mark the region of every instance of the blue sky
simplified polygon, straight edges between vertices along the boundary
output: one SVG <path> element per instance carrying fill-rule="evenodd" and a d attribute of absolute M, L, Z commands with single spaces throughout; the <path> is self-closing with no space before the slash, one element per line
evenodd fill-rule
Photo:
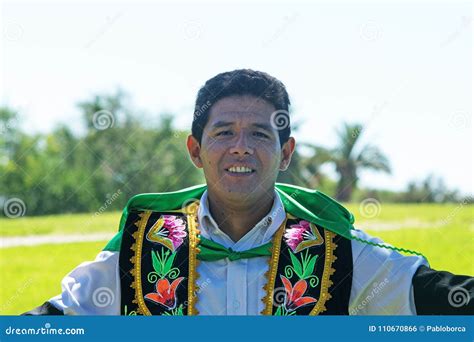
<path fill-rule="evenodd" d="M 472 7 L 469 2 L 299 2 L 172 2 L 31 2 L 5 2 L 2 9 L 2 67 L 0 104 L 18 108 L 22 114 L 21 127 L 31 132 L 48 132 L 60 123 L 66 123 L 79 132 L 82 125 L 80 113 L 75 104 L 97 93 L 113 93 L 119 86 L 127 91 L 136 107 L 150 113 L 171 112 L 176 114 L 175 123 L 180 128 L 189 128 L 196 92 L 205 80 L 220 72 L 246 67 L 268 72 L 286 83 L 293 105 L 293 121 L 301 123 L 301 129 L 295 134 L 296 140 L 331 146 L 337 141 L 334 131 L 343 122 L 362 122 L 367 126 L 362 142 L 375 144 L 389 157 L 393 170 L 392 175 L 361 173 L 361 185 L 402 190 L 411 179 L 420 180 L 430 173 L 443 177 L 448 186 L 458 188 L 464 193 L 473 193 L 472 96 Z"/>

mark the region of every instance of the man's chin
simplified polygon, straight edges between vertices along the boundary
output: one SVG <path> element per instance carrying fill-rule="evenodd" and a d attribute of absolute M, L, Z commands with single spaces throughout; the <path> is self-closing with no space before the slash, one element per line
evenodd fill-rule
<path fill-rule="evenodd" d="M 253 197 L 259 193 L 258 187 L 249 185 L 229 185 L 221 187 L 220 192 L 223 197 L 235 201 L 243 201 L 248 200 Z"/>

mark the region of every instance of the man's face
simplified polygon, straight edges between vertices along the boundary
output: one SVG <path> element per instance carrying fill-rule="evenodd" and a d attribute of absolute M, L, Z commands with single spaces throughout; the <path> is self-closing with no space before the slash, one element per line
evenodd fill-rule
<path fill-rule="evenodd" d="M 232 96 L 220 100 L 214 104 L 210 111 L 207 123 L 204 129 L 201 144 L 192 136 L 188 137 L 188 150 L 193 161 L 196 166 L 203 169 L 209 192 L 222 199 L 241 200 L 248 200 L 261 198 L 263 194 L 272 192 L 279 171 L 287 168 L 294 149 L 294 139 L 292 138 L 281 147 L 278 132 L 271 124 L 272 114 L 275 110 L 274 106 L 267 101 L 251 96 Z"/>

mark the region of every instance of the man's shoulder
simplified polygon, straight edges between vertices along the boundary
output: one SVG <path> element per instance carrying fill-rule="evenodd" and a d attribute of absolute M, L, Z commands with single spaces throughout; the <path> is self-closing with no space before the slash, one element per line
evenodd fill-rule
<path fill-rule="evenodd" d="M 200 200 L 201 196 L 207 188 L 206 184 L 202 184 L 172 192 L 143 193 L 132 196 L 128 201 L 122 212 L 118 231 L 115 236 L 111 239 L 105 247 L 103 251 L 111 251 L 116 252 L 120 251 L 122 240 L 122 236 L 127 226 L 127 222 L 134 219 L 138 219 L 140 214 L 147 211 L 162 213 L 179 210 L 183 211 L 190 205 Z"/>
<path fill-rule="evenodd" d="M 317 190 L 310 189 L 288 184 L 276 183 L 276 189 L 281 198 L 286 211 L 295 216 L 306 220 L 320 226 L 346 238 L 351 238 L 351 230 L 353 230 L 354 217 L 352 213 L 341 204 L 329 196 Z"/>

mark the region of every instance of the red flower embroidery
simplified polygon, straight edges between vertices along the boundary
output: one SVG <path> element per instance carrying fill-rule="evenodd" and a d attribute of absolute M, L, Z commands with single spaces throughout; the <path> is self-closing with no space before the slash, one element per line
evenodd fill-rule
<path fill-rule="evenodd" d="M 157 303 L 161 304 L 170 310 L 174 309 L 176 306 L 176 297 L 175 293 L 178 286 L 185 277 L 179 277 L 173 281 L 170 286 L 169 280 L 165 278 L 157 281 L 156 286 L 156 293 L 150 293 L 145 295 L 145 299 L 147 299 Z"/>
<path fill-rule="evenodd" d="M 296 283 L 294 288 L 288 279 L 284 276 L 280 275 L 282 281 L 284 285 L 286 294 L 285 299 L 285 304 L 284 302 L 285 308 L 289 311 L 293 311 L 300 307 L 313 303 L 317 301 L 315 298 L 307 296 L 303 297 L 304 294 L 307 288 L 307 284 L 306 280 L 300 280 Z"/>

